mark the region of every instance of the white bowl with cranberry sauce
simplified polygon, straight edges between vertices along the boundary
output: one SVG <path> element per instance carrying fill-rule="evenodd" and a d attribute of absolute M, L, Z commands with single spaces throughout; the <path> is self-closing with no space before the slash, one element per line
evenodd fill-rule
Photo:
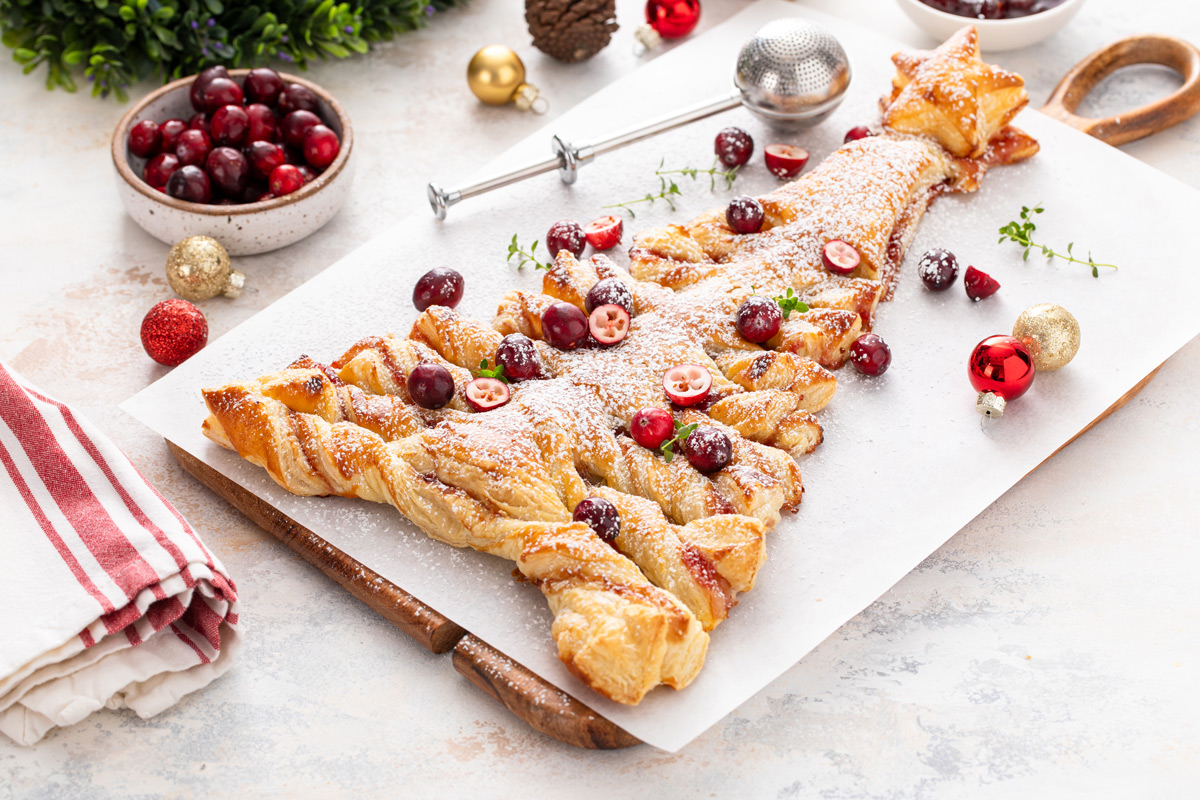
<path fill-rule="evenodd" d="M 318 85 L 293 75 L 280 73 L 284 83 L 305 86 L 318 98 L 317 116 L 338 136 L 339 148 L 335 159 L 316 176 L 293 192 L 264 200 L 226 205 L 190 202 L 172 197 L 143 180 L 143 171 L 148 159 L 136 156 L 129 148 L 129 130 L 144 119 L 160 123 L 175 118 L 189 120 L 196 114 L 188 96 L 194 76 L 174 81 L 150 93 L 127 112 L 114 131 L 111 148 L 120 199 L 132 219 L 149 234 L 170 245 L 190 235 L 208 235 L 220 241 L 231 255 L 250 255 L 276 250 L 305 238 L 327 223 L 344 204 L 353 181 L 353 134 L 350 119 L 336 99 Z M 240 85 L 249 69 L 229 70 L 229 77 Z"/>
<path fill-rule="evenodd" d="M 901 9 L 916 25 L 939 41 L 943 41 L 964 25 L 975 24 L 978 30 L 981 50 L 989 52 L 1000 52 L 1019 49 L 1033 45 L 1051 36 L 1068 23 L 1082 7 L 1084 0 L 972 0 L 896 0 Z M 998 12 L 1013 15 L 1006 18 L 986 18 Z M 950 7 L 964 13 L 950 13 Z"/>

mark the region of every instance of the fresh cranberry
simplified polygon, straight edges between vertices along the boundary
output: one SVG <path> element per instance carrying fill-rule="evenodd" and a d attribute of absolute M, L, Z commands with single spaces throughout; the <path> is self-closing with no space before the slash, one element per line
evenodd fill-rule
<path fill-rule="evenodd" d="M 621 525 L 620 515 L 616 507 L 609 501 L 603 498 L 593 496 L 582 499 L 575 507 L 572 517 L 573 521 L 586 523 L 600 539 L 610 544 L 615 541 L 620 531 Z"/>
<path fill-rule="evenodd" d="M 718 132 L 714 141 L 714 151 L 719 161 L 727 168 L 739 167 L 748 162 L 753 153 L 754 145 L 752 137 L 745 131 L 736 127 L 727 127 Z"/>
<path fill-rule="evenodd" d="M 244 98 L 241 86 L 228 77 L 215 77 L 204 85 L 199 91 L 201 104 L 197 109 L 210 114 L 222 107 L 228 105 L 242 105 Z"/>
<path fill-rule="evenodd" d="M 926 252 L 921 258 L 917 266 L 918 273 L 923 282 L 931 291 L 942 291 L 950 287 L 956 279 L 959 271 L 958 260 L 954 254 L 941 248 L 935 248 Z"/>
<path fill-rule="evenodd" d="M 220 108 L 213 114 L 210 125 L 211 136 L 215 144 L 238 147 L 247 141 L 250 127 L 250 119 L 246 110 L 240 106 L 228 105 Z"/>
<path fill-rule="evenodd" d="M 184 165 L 172 173 L 166 184 L 166 192 L 169 196 L 185 201 L 197 203 L 208 203 L 212 198 L 210 182 L 208 176 L 200 167 L 192 165 Z"/>
<path fill-rule="evenodd" d="M 249 167 L 243 153 L 231 147 L 217 147 L 211 151 L 205 162 L 205 169 L 209 176 L 211 183 L 226 197 L 240 197 L 247 185 L 249 177 Z"/>
<path fill-rule="evenodd" d="M 251 170 L 252 175 L 266 181 L 274 169 L 285 163 L 285 154 L 283 149 L 280 145 L 264 141 L 255 141 L 245 148 L 244 152 Z"/>
<path fill-rule="evenodd" d="M 684 451 L 690 464 L 700 472 L 707 474 L 716 472 L 726 467 L 732 459 L 732 444 L 727 434 L 715 427 L 707 426 L 698 428 L 687 439 L 684 444 Z"/>
<path fill-rule="evenodd" d="M 974 15 L 979 19 L 1002 19 L 1007 17 L 1006 8 L 1007 4 L 1006 0 L 980 0 L 977 4 L 978 12 Z"/>
<path fill-rule="evenodd" d="M 417 406 L 427 409 L 438 409 L 447 405 L 454 398 L 455 386 L 453 377 L 448 369 L 440 364 L 424 362 L 416 365 L 409 374 L 406 383 L 409 396 Z"/>
<path fill-rule="evenodd" d="M 283 147 L 285 155 L 285 163 L 291 164 L 295 166 L 299 166 L 307 163 L 305 159 L 302 147 L 295 147 L 285 144 Z"/>
<path fill-rule="evenodd" d="M 504 405 L 510 400 L 510 391 L 506 383 L 496 378 L 484 376 L 475 378 L 469 382 L 464 389 L 464 398 L 469 406 L 476 412 L 486 412 Z"/>
<path fill-rule="evenodd" d="M 303 174 L 294 165 L 284 164 L 275 168 L 271 173 L 268 183 L 271 193 L 277 197 L 289 194 L 301 188 L 304 184 Z"/>
<path fill-rule="evenodd" d="M 882 374 L 888 369 L 891 359 L 891 352 L 889 347 L 880 335 L 873 333 L 867 333 L 858 337 L 850 348 L 850 361 L 859 372 L 865 375 L 874 377 Z"/>
<path fill-rule="evenodd" d="M 664 409 L 656 407 L 646 407 L 635 412 L 630 423 L 630 434 L 637 444 L 648 449 L 657 450 L 669 439 L 674 435 L 674 417 Z"/>
<path fill-rule="evenodd" d="M 770 144 L 765 149 L 765 161 L 768 171 L 780 179 L 788 179 L 793 178 L 801 172 L 809 159 L 808 151 L 800 147 L 784 144 Z"/>
<path fill-rule="evenodd" d="M 275 70 L 268 68 L 257 68 L 249 71 L 243 80 L 242 86 L 244 95 L 248 103 L 264 104 L 268 106 L 274 106 L 284 86 L 283 80 Z"/>
<path fill-rule="evenodd" d="M 532 340 L 520 333 L 513 333 L 504 337 L 497 349 L 495 357 L 496 362 L 504 367 L 504 376 L 511 380 L 518 381 L 536 378 L 540 373 L 540 367 L 535 346 Z"/>
<path fill-rule="evenodd" d="M 757 199 L 746 196 L 739 196 L 732 199 L 727 207 L 726 216 L 727 223 L 736 233 L 745 234 L 758 232 L 761 228 L 764 217 L 764 209 Z"/>
<path fill-rule="evenodd" d="M 584 228 L 585 239 L 595 249 L 599 251 L 611 249 L 620 243 L 623 231 L 623 220 L 617 216 L 609 215 L 591 221 Z"/>
<path fill-rule="evenodd" d="M 588 292 L 585 299 L 585 308 L 588 315 L 600 305 L 614 304 L 622 307 L 632 316 L 634 308 L 634 299 L 630 290 L 622 280 L 615 278 L 605 278 L 594 284 Z"/>
<path fill-rule="evenodd" d="M 304 138 L 303 151 L 305 160 L 313 167 L 323 169 L 331 164 L 338 154 L 340 147 L 339 139 L 333 130 L 321 124 L 310 127 Z"/>
<path fill-rule="evenodd" d="M 553 258 L 562 250 L 566 250 L 577 258 L 581 256 L 586 246 L 586 236 L 581 226 L 573 220 L 565 219 L 552 224 L 545 237 L 545 243 L 550 254 Z"/>
<path fill-rule="evenodd" d="M 736 323 L 739 333 L 748 340 L 755 343 L 764 343 L 776 335 L 781 327 L 782 313 L 780 306 L 775 300 L 761 296 L 751 296 L 741 303 L 736 314 Z"/>
<path fill-rule="evenodd" d="M 241 196 L 241 201 L 245 203 L 253 203 L 268 199 L 269 192 L 269 188 L 263 183 L 255 181 L 249 181 Z"/>
<path fill-rule="evenodd" d="M 967 295 L 975 302 L 995 294 L 1001 286 L 994 278 L 972 266 L 968 266 L 964 278 L 964 285 Z"/>
<path fill-rule="evenodd" d="M 203 130 L 190 129 L 180 134 L 175 149 L 175 153 L 181 165 L 202 165 L 212 149 L 212 140 Z"/>
<path fill-rule="evenodd" d="M 853 274 L 860 264 L 861 259 L 857 250 L 851 245 L 840 239 L 832 239 L 822 247 L 822 262 L 827 271 L 837 275 L 846 276 Z"/>
<path fill-rule="evenodd" d="M 262 141 L 272 141 L 277 133 L 278 121 L 273 110 L 261 103 L 256 103 L 244 107 L 249 120 L 249 127 L 245 142 Z"/>
<path fill-rule="evenodd" d="M 613 346 L 624 340 L 629 333 L 630 317 L 629 312 L 620 305 L 612 304 L 597 306 L 588 317 L 589 331 L 596 342 L 603 346 Z"/>
<path fill-rule="evenodd" d="M 318 172 L 308 165 L 304 164 L 305 165 L 297 165 L 297 168 L 301 173 L 304 179 L 304 183 L 307 184 L 314 180 L 319 174 Z"/>
<path fill-rule="evenodd" d="M 872 136 L 874 135 L 868 126 L 856 126 L 848 131 L 845 135 L 844 139 L 844 143 L 847 143 Z"/>
<path fill-rule="evenodd" d="M 163 152 L 150 159 L 143 170 L 143 178 L 147 184 L 157 189 L 163 189 L 172 173 L 176 171 L 180 165 L 178 158 L 172 153 Z"/>
<path fill-rule="evenodd" d="M 162 141 L 161 146 L 162 152 L 173 153 L 178 140 L 179 135 L 188 129 L 188 123 L 181 119 L 174 118 L 166 121 L 160 126 Z"/>
<path fill-rule="evenodd" d="M 200 130 L 211 136 L 209 116 L 202 112 L 194 115 L 188 120 L 188 129 L 196 130 Z"/>
<path fill-rule="evenodd" d="M 316 113 L 319 109 L 319 102 L 317 97 L 311 90 L 299 84 L 288 84 L 280 93 L 276 105 L 280 113 L 285 115 L 298 110 L 305 110 Z"/>
<path fill-rule="evenodd" d="M 315 113 L 305 110 L 299 110 L 289 113 L 281 119 L 279 128 L 284 142 L 295 147 L 302 147 L 307 131 L 317 125 L 321 124 L 321 120 Z"/>
<path fill-rule="evenodd" d="M 586 341 L 589 333 L 588 319 L 580 309 L 573 305 L 563 302 L 557 302 L 552 305 L 542 314 L 541 321 L 545 341 L 560 350 L 573 350 Z"/>
<path fill-rule="evenodd" d="M 152 120 L 141 120 L 130 129 L 128 139 L 129 150 L 136 156 L 142 158 L 150 158 L 159 153 L 162 145 L 162 134 L 159 125 Z"/>
<path fill-rule="evenodd" d="M 417 280 L 413 291 L 412 300 L 417 310 L 422 312 L 431 306 L 437 305 L 453 308 L 457 306 L 462 298 L 464 290 L 464 278 L 458 271 L 448 268 L 438 267 L 428 271 Z"/>
<path fill-rule="evenodd" d="M 210 81 L 216 78 L 230 78 L 227 70 L 222 64 L 207 68 L 197 75 L 193 80 L 189 90 L 189 97 L 192 107 L 199 112 L 205 110 L 202 95 L 202 91 Z"/>

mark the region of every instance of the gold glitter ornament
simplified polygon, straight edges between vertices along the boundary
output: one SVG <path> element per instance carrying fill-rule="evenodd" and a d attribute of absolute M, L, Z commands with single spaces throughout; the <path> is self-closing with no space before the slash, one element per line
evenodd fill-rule
<path fill-rule="evenodd" d="M 481 49 L 473 56 L 467 68 L 467 82 L 472 92 L 483 102 L 492 105 L 504 105 L 511 102 L 520 110 L 543 114 L 549 106 L 536 87 L 525 82 L 525 66 L 515 52 L 503 45 L 491 45 Z"/>
<path fill-rule="evenodd" d="M 1038 372 L 1047 372 L 1059 369 L 1071 361 L 1079 349 L 1081 336 L 1079 324 L 1072 314 L 1058 305 L 1043 303 L 1028 308 L 1019 316 L 1013 327 L 1012 335 L 1023 343 L 1029 351 Z"/>
<path fill-rule="evenodd" d="M 219 294 L 232 298 L 238 297 L 244 285 L 245 277 L 243 273 L 232 270 L 228 253 L 219 242 L 209 236 L 191 236 L 180 241 L 171 248 L 166 261 L 166 274 L 171 287 L 180 297 L 193 302 L 209 299 Z"/>

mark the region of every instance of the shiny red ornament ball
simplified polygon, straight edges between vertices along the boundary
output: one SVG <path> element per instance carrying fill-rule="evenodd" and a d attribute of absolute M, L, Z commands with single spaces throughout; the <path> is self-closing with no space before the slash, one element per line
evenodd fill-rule
<path fill-rule="evenodd" d="M 1031 354 L 1020 340 L 1008 335 L 994 335 L 983 340 L 974 349 L 970 357 L 968 366 L 971 385 L 979 392 L 992 392 L 1008 402 L 1022 395 L 1031 387 L 1035 374 L 1035 368 Z"/>
<path fill-rule="evenodd" d="M 204 347 L 207 341 L 208 330 L 207 321 L 200 309 L 188 301 L 180 299 L 172 299 L 158 303 L 144 317 L 141 327 L 141 340 L 146 353 L 158 363 L 173 367 L 185 361 Z"/>
<path fill-rule="evenodd" d="M 687 35 L 694 29 L 698 22 L 701 10 L 699 0 L 648 0 L 645 8 L 646 20 L 664 39 L 676 39 Z"/>

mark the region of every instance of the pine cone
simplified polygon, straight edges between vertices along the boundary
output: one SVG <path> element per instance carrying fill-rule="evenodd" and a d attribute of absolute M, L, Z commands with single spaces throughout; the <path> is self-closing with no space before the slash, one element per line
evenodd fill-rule
<path fill-rule="evenodd" d="M 534 46 L 551 56 L 567 63 L 574 63 L 588 59 L 605 47 L 618 27 L 615 17 L 615 0 L 526 0 L 526 19 Z"/>

